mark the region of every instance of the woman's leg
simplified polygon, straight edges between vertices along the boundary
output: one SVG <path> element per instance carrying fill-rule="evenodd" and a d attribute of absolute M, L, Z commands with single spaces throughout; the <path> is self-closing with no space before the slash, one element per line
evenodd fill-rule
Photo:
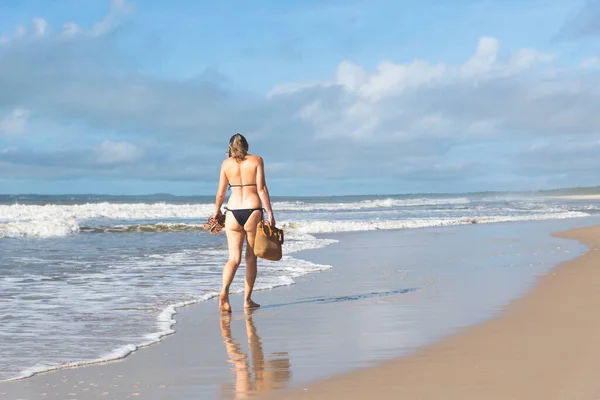
<path fill-rule="evenodd" d="M 229 290 L 237 270 L 240 264 L 244 238 L 246 234 L 242 227 L 237 222 L 232 216 L 226 218 L 225 229 L 227 238 L 229 253 L 229 258 L 224 267 L 223 274 L 223 283 L 222 290 L 220 294 L 220 298 L 219 307 L 222 311 L 231 312 L 231 307 L 229 303 Z"/>
<path fill-rule="evenodd" d="M 255 211 L 247 221 L 244 227 L 245 230 L 247 243 L 245 255 L 246 272 L 245 283 L 245 297 L 244 308 L 256 308 L 261 306 L 253 301 L 252 301 L 251 297 L 257 274 L 257 258 L 254 252 L 254 243 L 257 226 L 262 217 L 262 211 Z"/>

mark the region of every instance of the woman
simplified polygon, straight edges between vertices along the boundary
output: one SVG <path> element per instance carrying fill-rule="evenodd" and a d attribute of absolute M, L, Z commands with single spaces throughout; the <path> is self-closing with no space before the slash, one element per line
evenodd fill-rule
<path fill-rule="evenodd" d="M 251 298 L 252 293 L 257 273 L 257 258 L 253 251 L 257 225 L 263 217 L 263 206 L 268 215 L 268 222 L 271 226 L 275 226 L 275 221 L 271 207 L 270 197 L 265 180 L 263 158 L 248 153 L 248 142 L 244 136 L 238 133 L 230 138 L 227 159 L 222 162 L 219 184 L 216 196 L 216 207 L 213 219 L 221 216 L 221 207 L 225 199 L 228 183 L 231 189 L 231 193 L 226 210 L 225 228 L 229 252 L 229 258 L 224 267 L 223 276 L 223 284 L 219 304 L 221 311 L 231 312 L 231 307 L 229 303 L 229 289 L 241 260 L 244 238 L 247 244 L 245 256 L 246 271 L 245 284 L 245 296 L 244 307 L 248 309 L 260 307 Z"/>

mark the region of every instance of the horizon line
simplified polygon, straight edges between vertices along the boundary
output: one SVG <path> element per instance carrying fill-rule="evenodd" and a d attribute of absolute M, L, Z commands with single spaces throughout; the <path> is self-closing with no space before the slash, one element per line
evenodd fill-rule
<path fill-rule="evenodd" d="M 594 186 L 561 187 L 550 189 L 513 190 L 470 191 L 464 192 L 417 192 L 395 193 L 354 194 L 337 195 L 333 194 L 327 195 L 272 195 L 273 198 L 282 197 L 341 197 L 364 196 L 398 196 L 421 195 L 461 195 L 489 193 L 545 193 L 558 192 L 572 190 L 590 190 L 594 189 L 600 192 L 600 185 Z M 168 193 L 160 193 L 129 194 L 93 193 L 70 193 L 56 194 L 34 193 L 0 193 L 0 196 L 36 196 L 40 197 L 63 196 L 90 196 L 113 197 L 149 197 L 153 196 L 178 197 L 214 197 L 214 194 L 202 194 L 180 195 Z"/>

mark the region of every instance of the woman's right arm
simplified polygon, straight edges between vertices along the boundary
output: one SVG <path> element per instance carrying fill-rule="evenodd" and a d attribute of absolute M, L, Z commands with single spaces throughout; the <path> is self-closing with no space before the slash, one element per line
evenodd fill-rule
<path fill-rule="evenodd" d="M 215 202 L 215 211 L 212 218 L 216 218 L 222 214 L 221 207 L 225 199 L 226 195 L 228 181 L 227 177 L 225 173 L 225 160 L 221 166 L 219 182 L 216 195 Z"/>
<path fill-rule="evenodd" d="M 263 206 L 268 214 L 268 223 L 274 227 L 276 223 L 271 206 L 271 202 L 269 192 L 266 183 L 265 175 L 264 170 L 264 163 L 262 157 L 258 157 L 257 176 L 257 191 Z"/>

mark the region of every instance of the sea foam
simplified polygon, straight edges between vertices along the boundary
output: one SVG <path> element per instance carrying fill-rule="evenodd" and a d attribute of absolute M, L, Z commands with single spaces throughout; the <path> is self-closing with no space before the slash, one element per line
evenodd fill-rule
<path fill-rule="evenodd" d="M 560 219 L 575 218 L 589 216 L 587 213 L 570 211 L 568 212 L 561 212 L 505 216 L 492 216 L 449 218 L 410 219 L 390 220 L 347 220 L 325 221 L 308 221 L 282 222 L 283 229 L 288 231 L 316 234 L 343 232 L 363 231 L 391 229 L 406 229 L 460 225 L 483 223 L 493 223 Z"/>

